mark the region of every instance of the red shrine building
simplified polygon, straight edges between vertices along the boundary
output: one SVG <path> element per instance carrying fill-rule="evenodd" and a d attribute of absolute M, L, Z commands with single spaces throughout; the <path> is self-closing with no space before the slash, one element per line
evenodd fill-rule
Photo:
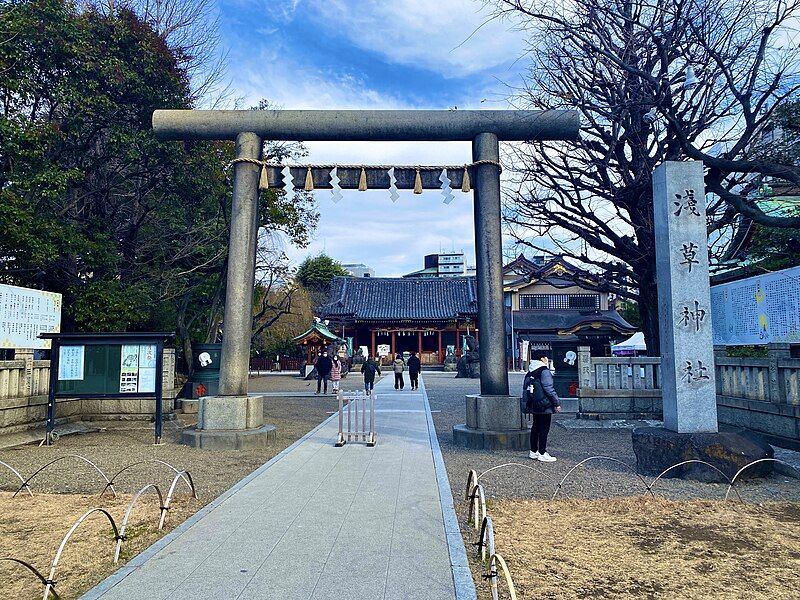
<path fill-rule="evenodd" d="M 337 277 L 333 280 L 328 303 L 318 308 L 317 313 L 321 319 L 329 321 L 329 328 L 356 350 L 365 346 L 373 356 L 385 356 L 412 351 L 417 352 L 423 364 L 432 365 L 443 364 L 448 350 L 457 356 L 462 353 L 459 341 L 465 333 L 478 337 L 476 282 L 472 277 L 449 277 L 413 278 Z"/>
<path fill-rule="evenodd" d="M 460 357 L 465 333 L 480 339 L 475 277 L 432 276 L 399 278 L 353 277 L 338 277 L 333 280 L 328 302 L 317 309 L 317 316 L 328 323 L 331 333 L 346 341 L 352 352 L 364 348 L 374 356 L 381 356 L 386 361 L 396 353 L 417 352 L 424 365 L 441 365 L 449 352 Z M 577 365 L 574 360 L 579 346 L 590 346 L 594 356 L 609 355 L 611 343 L 629 336 L 636 330 L 609 306 L 609 294 L 593 274 L 581 271 L 560 258 L 549 260 L 520 256 L 503 268 L 506 315 L 507 357 L 511 366 L 512 355 L 518 368 L 536 350 L 545 349 L 554 360 L 557 384 L 565 394 L 570 383 L 577 380 Z M 522 341 L 529 356 L 521 356 Z"/>

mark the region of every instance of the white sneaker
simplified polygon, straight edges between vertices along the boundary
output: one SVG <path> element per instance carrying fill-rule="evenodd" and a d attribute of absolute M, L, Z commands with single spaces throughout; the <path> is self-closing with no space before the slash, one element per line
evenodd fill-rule
<path fill-rule="evenodd" d="M 529 451 L 529 458 L 533 460 L 540 460 L 540 454 L 538 453 L 539 452 Z"/>
<path fill-rule="evenodd" d="M 538 456 L 538 460 L 542 462 L 554 462 L 558 459 L 555 458 L 550 455 L 546 452 Z"/>

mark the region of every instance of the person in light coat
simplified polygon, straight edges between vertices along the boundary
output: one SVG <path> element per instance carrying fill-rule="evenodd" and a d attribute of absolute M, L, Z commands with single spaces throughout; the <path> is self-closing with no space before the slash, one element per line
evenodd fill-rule
<path fill-rule="evenodd" d="M 394 386 L 396 390 L 402 390 L 404 387 L 404 382 L 403 373 L 405 369 L 405 363 L 403 359 L 401 354 L 398 353 L 392 365 L 395 378 L 395 386 Z"/>
<path fill-rule="evenodd" d="M 332 360 L 332 364 L 330 374 L 330 379 L 332 383 L 333 394 L 338 394 L 339 390 L 340 382 L 342 374 L 342 364 L 338 355 L 334 355 Z"/>

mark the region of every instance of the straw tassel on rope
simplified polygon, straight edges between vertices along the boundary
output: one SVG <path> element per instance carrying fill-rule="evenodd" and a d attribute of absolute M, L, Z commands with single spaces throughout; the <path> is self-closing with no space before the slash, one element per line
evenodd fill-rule
<path fill-rule="evenodd" d="M 414 186 L 413 193 L 416 194 L 422 194 L 423 189 L 420 170 L 418 167 L 416 171 Z"/>
<path fill-rule="evenodd" d="M 471 184 L 468 169 L 465 165 L 464 170 L 462 181 L 461 191 L 465 193 L 469 192 L 471 188 Z"/>
<path fill-rule="evenodd" d="M 367 191 L 367 181 L 365 169 L 366 168 L 362 167 L 360 173 L 358 188 L 358 191 Z"/>
<path fill-rule="evenodd" d="M 305 180 L 304 191 L 313 191 L 314 187 L 313 176 L 311 167 L 308 166 Z"/>
<path fill-rule="evenodd" d="M 259 182 L 259 190 L 269 190 L 269 180 L 267 168 L 266 163 L 262 163 L 261 168 Z"/>

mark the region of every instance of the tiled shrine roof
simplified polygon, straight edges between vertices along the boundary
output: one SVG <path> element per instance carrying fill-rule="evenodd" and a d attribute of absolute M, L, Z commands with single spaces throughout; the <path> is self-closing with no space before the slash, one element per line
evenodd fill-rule
<path fill-rule="evenodd" d="M 368 278 L 336 277 L 332 283 L 329 301 L 317 309 L 317 314 L 324 319 L 352 319 L 356 321 L 448 321 L 466 317 L 475 318 L 477 314 L 477 295 L 475 279 L 471 277 L 424 278 Z"/>

